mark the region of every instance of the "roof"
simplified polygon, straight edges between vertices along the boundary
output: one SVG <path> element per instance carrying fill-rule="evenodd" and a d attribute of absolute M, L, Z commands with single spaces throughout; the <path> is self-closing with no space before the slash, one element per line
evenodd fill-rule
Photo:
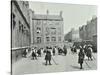
<path fill-rule="evenodd" d="M 61 16 L 57 15 L 44 15 L 37 14 L 33 15 L 33 18 L 31 19 L 37 19 L 42 20 L 40 19 L 49 20 L 63 20 L 63 18 Z"/>

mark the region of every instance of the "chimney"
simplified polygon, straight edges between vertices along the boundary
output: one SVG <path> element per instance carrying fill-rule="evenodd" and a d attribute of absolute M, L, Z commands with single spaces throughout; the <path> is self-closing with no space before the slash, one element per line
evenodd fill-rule
<path fill-rule="evenodd" d="M 62 13 L 64 12 L 60 11 L 60 15 L 62 18 Z"/>
<path fill-rule="evenodd" d="M 49 14 L 49 10 L 47 10 L 47 16 Z"/>
<path fill-rule="evenodd" d="M 32 11 L 33 14 L 36 12 Z"/>

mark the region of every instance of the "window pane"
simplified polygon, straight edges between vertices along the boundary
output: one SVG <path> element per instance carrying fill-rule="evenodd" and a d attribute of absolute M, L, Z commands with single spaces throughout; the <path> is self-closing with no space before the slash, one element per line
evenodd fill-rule
<path fill-rule="evenodd" d="M 37 43 L 41 43 L 41 37 L 37 37 Z"/>
<path fill-rule="evenodd" d="M 50 38 L 48 37 L 46 37 L 46 41 L 50 41 Z"/>

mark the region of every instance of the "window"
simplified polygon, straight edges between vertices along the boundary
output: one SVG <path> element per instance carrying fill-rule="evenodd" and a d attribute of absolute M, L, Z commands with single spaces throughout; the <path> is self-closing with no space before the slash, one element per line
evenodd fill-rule
<path fill-rule="evenodd" d="M 56 37 L 52 37 L 51 39 L 52 41 L 56 41 Z"/>
<path fill-rule="evenodd" d="M 25 5 L 28 9 L 29 5 L 26 1 Z"/>
<path fill-rule="evenodd" d="M 47 42 L 51 40 L 50 39 L 49 37 L 46 37 L 46 40 Z"/>
<path fill-rule="evenodd" d="M 40 25 L 41 24 L 41 20 L 37 20 L 36 23 L 36 25 Z"/>
<path fill-rule="evenodd" d="M 51 28 L 51 34 L 54 35 L 56 34 L 56 28 Z"/>
<path fill-rule="evenodd" d="M 43 25 L 47 25 L 47 21 L 43 21 Z"/>
<path fill-rule="evenodd" d="M 58 30 L 58 34 L 62 34 L 61 29 L 59 26 Z"/>
<path fill-rule="evenodd" d="M 50 34 L 50 30 L 47 26 L 46 28 L 46 35 L 49 35 Z"/>
<path fill-rule="evenodd" d="M 37 37 L 37 43 L 41 43 L 41 37 Z"/>
<path fill-rule="evenodd" d="M 56 21 L 55 25 L 60 25 L 60 22 L 58 21 Z"/>
<path fill-rule="evenodd" d="M 37 30 L 41 30 L 41 28 L 39 27 L 37 27 Z"/>
<path fill-rule="evenodd" d="M 24 32 L 24 28 L 22 27 L 24 27 L 22 23 L 21 25 L 21 29 L 22 33 Z"/>
<path fill-rule="evenodd" d="M 21 31 L 21 22 L 19 20 L 19 31 Z"/>
<path fill-rule="evenodd" d="M 37 27 L 37 33 L 40 33 L 41 32 L 41 28 L 39 27 Z"/>
<path fill-rule="evenodd" d="M 25 3 L 24 0 L 22 4 L 23 4 L 24 7 Z"/>
<path fill-rule="evenodd" d="M 19 21 L 19 31 L 21 31 L 23 33 L 26 28 L 27 27 L 23 27 L 25 26 Z"/>
<path fill-rule="evenodd" d="M 14 29 L 16 24 L 15 17 L 16 17 L 14 13 L 12 13 L 12 22 L 13 26 L 12 24 L 13 28 Z"/>
<path fill-rule="evenodd" d="M 61 37 L 58 37 L 58 41 L 61 41 Z"/>
<path fill-rule="evenodd" d="M 24 26 L 23 28 L 24 32 L 23 30 L 24 34 L 26 34 L 26 27 Z"/>

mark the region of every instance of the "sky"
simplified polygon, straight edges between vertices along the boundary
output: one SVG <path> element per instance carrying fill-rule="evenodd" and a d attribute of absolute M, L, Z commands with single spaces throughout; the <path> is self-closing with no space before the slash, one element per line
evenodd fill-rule
<path fill-rule="evenodd" d="M 59 15 L 61 10 L 63 13 L 62 14 L 64 21 L 64 27 L 63 25 L 64 29 L 64 34 L 68 33 L 72 28 L 77 29 L 83 25 L 86 25 L 87 21 L 89 21 L 93 18 L 92 17 L 97 15 L 97 6 L 93 5 L 83 5 L 79 4 L 81 5 L 77 4 L 69 4 L 65 3 L 67 4 L 57 3 L 52 3 L 40 2 L 36 2 L 30 1 L 29 4 L 30 9 L 32 9 L 33 10 L 35 14 L 46 14 L 46 11 L 49 10 L 49 14 L 52 15 Z"/>

